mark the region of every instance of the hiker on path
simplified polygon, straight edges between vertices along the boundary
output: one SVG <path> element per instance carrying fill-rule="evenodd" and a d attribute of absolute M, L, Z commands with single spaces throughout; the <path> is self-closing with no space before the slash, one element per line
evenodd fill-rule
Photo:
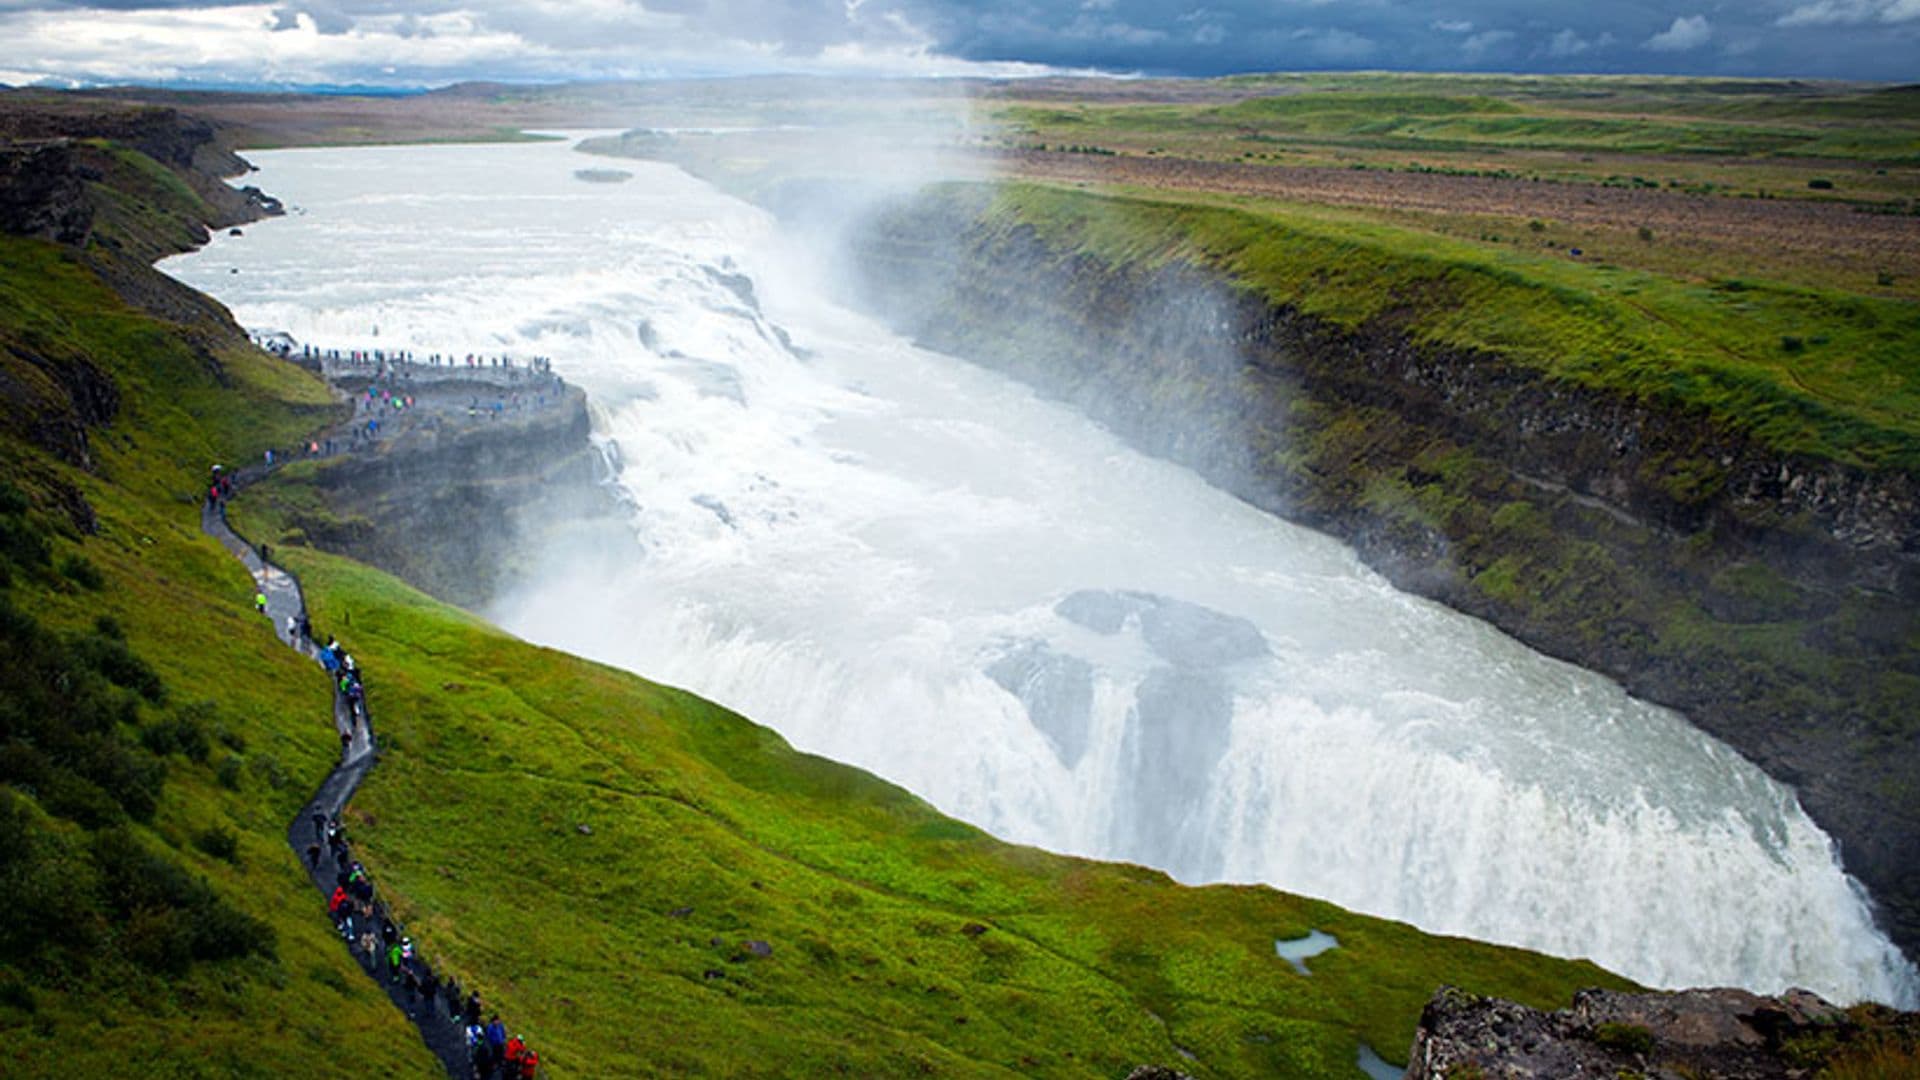
<path fill-rule="evenodd" d="M 258 612 L 263 615 L 267 614 L 268 607 L 268 603 L 266 595 L 263 591 L 256 591 L 255 600 L 256 607 Z"/>
<path fill-rule="evenodd" d="M 465 1029 L 466 1043 L 475 1075 L 485 1077 L 492 1069 L 491 1050 L 486 1038 L 485 1029 L 477 1023 L 467 1025 Z"/>
<path fill-rule="evenodd" d="M 496 1061 L 503 1060 L 507 1043 L 507 1035 L 506 1030 L 497 1013 L 491 1015 L 485 1029 L 485 1033 L 492 1057 Z"/>
<path fill-rule="evenodd" d="M 317 842 L 307 845 L 306 854 L 311 872 L 317 872 L 319 859 L 322 850 Z"/>

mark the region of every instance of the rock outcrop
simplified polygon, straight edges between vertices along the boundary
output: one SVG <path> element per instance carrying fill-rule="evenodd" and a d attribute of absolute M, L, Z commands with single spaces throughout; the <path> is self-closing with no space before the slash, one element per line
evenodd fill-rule
<path fill-rule="evenodd" d="M 86 197 L 84 180 L 98 178 L 76 162 L 69 142 L 65 139 L 37 142 L 0 144 L 0 231 L 73 245 L 83 245 L 92 227 L 93 209 Z"/>
<path fill-rule="evenodd" d="M 131 310 L 168 322 L 215 377 L 225 377 L 217 356 L 222 349 L 244 347 L 244 336 L 220 305 L 153 270 L 149 261 L 205 242 L 209 228 L 255 219 L 273 205 L 270 199 L 234 191 L 222 180 L 249 167 L 219 142 L 214 126 L 170 110 L 0 92 L 0 232 L 61 245 L 60 263 L 77 263 L 94 272 Z M 95 467 L 90 433 L 114 421 L 121 399 L 119 388 L 86 354 L 71 323 L 48 319 L 35 326 L 0 326 L 0 396 L 16 432 L 82 469 Z"/>
<path fill-rule="evenodd" d="M 1617 1080 L 1621 1077 L 1712 1077 L 1721 1080 L 1788 1080 L 1819 1075 L 1823 1067 L 1860 1055 L 1896 1059 L 1915 1050 L 1920 1017 L 1878 1008 L 1843 1010 L 1804 990 L 1767 998 L 1737 989 L 1707 989 L 1665 993 L 1579 992 L 1569 1008 L 1551 1013 L 1443 986 L 1425 1008 L 1415 1038 L 1406 1080 L 1590 1080 Z"/>
<path fill-rule="evenodd" d="M 281 543 L 307 543 L 375 565 L 442 599 L 473 609 L 483 608 L 531 570 L 537 555 L 565 545 L 588 551 L 631 546 L 630 535 L 617 533 L 617 500 L 601 482 L 607 467 L 592 442 L 585 392 L 570 386 L 544 408 L 478 424 L 437 422 L 430 397 L 457 411 L 470 396 L 491 398 L 495 387 L 454 382 L 419 387 L 422 417 L 400 427 L 374 451 L 333 459 L 316 472 L 314 484 L 329 497 L 327 511 L 294 513 Z"/>

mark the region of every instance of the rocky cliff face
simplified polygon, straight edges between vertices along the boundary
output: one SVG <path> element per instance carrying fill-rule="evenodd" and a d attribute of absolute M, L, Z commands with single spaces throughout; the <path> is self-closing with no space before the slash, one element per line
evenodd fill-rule
<path fill-rule="evenodd" d="M 84 181 L 99 177 L 76 162 L 69 141 L 55 141 L 0 144 L 0 231 L 73 245 L 83 244 L 90 232 L 94 211 L 86 196 Z"/>
<path fill-rule="evenodd" d="M 82 151 L 106 142 L 135 151 L 177 174 L 195 193 L 237 222 L 258 216 L 247 209 L 258 200 L 221 182 L 225 178 L 249 172 L 250 166 L 220 139 L 219 129 L 208 121 L 167 108 L 14 92 L 0 95 L 0 143 L 43 143 L 53 141 L 87 141 Z M 224 225 L 228 220 L 207 221 L 208 225 Z"/>
<path fill-rule="evenodd" d="M 617 527 L 618 500 L 599 482 L 606 467 L 590 439 L 590 421 L 584 391 L 569 387 L 559 404 L 528 415 L 498 421 L 432 418 L 406 428 L 375 451 L 341 457 L 316 473 L 316 485 L 328 496 L 329 512 L 297 514 L 290 521 L 297 533 L 281 542 L 305 542 L 373 564 L 442 599 L 473 609 L 483 608 L 527 571 L 544 549 L 590 537 L 598 541 Z M 438 393 L 464 399 L 466 391 L 457 385 L 438 387 Z"/>
<path fill-rule="evenodd" d="M 1253 504 L 1344 538 L 1396 584 L 1486 618 L 1540 649 L 1617 677 L 1637 694 L 1677 708 L 1798 789 L 1810 813 L 1841 841 L 1846 864 L 1882 902 L 1884 922 L 1911 956 L 1920 942 L 1920 657 L 1920 489 L 1914 476 L 1775 455 L 1710 420 L 1566 384 L 1492 356 L 1420 346 L 1389 319 L 1346 330 L 1242 291 L 1213 272 L 1193 265 L 1109 266 L 1054 245 L 1030 229 L 991 231 L 951 200 L 922 200 L 877 216 L 855 242 L 866 302 L 923 342 L 1008 373 L 1078 407 L 1146 451 L 1187 465 Z"/>
<path fill-rule="evenodd" d="M 1406 1080 L 1617 1080 L 1622 1077 L 1714 1077 L 1723 1080 L 1780 1080 L 1825 1075 L 1823 1067 L 1843 1067 L 1853 1060 L 1919 1063 L 1920 1016 L 1871 1007 L 1844 1011 L 1803 990 L 1768 998 L 1733 989 L 1634 994 L 1600 990 L 1581 991 L 1568 1009 L 1549 1013 L 1443 986 L 1425 1008 L 1413 1044 Z M 1855 1075 L 1899 1076 L 1897 1069 Z"/>

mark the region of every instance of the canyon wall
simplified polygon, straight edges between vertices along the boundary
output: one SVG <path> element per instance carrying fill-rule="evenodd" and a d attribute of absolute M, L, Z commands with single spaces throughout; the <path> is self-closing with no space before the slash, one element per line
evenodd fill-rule
<path fill-rule="evenodd" d="M 1796 789 L 1810 813 L 1840 842 L 1844 863 L 1875 895 L 1884 925 L 1911 956 L 1920 944 L 1920 649 L 1919 488 L 1913 475 L 1775 454 L 1717 418 L 1571 384 L 1488 353 L 1422 345 L 1391 315 L 1344 328 L 1252 291 L 1190 254 L 1117 263 L 1086 254 L 1072 238 L 984 214 L 985 196 L 948 191 L 890 205 L 859 228 L 850 258 L 862 303 L 925 344 L 1011 375 L 1080 409 L 1146 451 L 1188 466 L 1252 504 L 1344 539 L 1395 584 L 1486 619 L 1541 650 L 1615 677 L 1639 696 L 1676 708 Z"/>

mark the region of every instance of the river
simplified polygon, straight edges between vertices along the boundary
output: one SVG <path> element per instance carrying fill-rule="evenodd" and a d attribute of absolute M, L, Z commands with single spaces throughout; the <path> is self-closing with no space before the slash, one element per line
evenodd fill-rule
<path fill-rule="evenodd" d="M 1652 985 L 1804 986 L 1838 999 L 1916 1002 L 1916 972 L 1873 927 L 1865 899 L 1791 792 L 1672 712 L 1635 700 L 1607 679 L 1535 653 L 1481 622 L 1395 590 L 1337 542 L 1259 512 L 1004 378 L 913 345 L 824 297 L 819 267 L 762 213 L 666 165 L 622 161 L 631 181 L 587 183 L 573 173 L 603 163 L 551 143 L 255 152 L 255 182 L 293 210 L 161 267 L 230 305 L 243 325 L 324 346 L 542 355 L 593 398 L 599 435 L 617 445 L 632 509 L 632 547 L 612 563 L 557 551 L 538 583 L 486 613 L 516 634 L 695 690 L 778 730 L 798 747 L 867 768 L 1003 838 L 1065 852 L 1148 863 L 1189 882 L 1262 882 L 1439 931 L 1586 958 Z"/>

